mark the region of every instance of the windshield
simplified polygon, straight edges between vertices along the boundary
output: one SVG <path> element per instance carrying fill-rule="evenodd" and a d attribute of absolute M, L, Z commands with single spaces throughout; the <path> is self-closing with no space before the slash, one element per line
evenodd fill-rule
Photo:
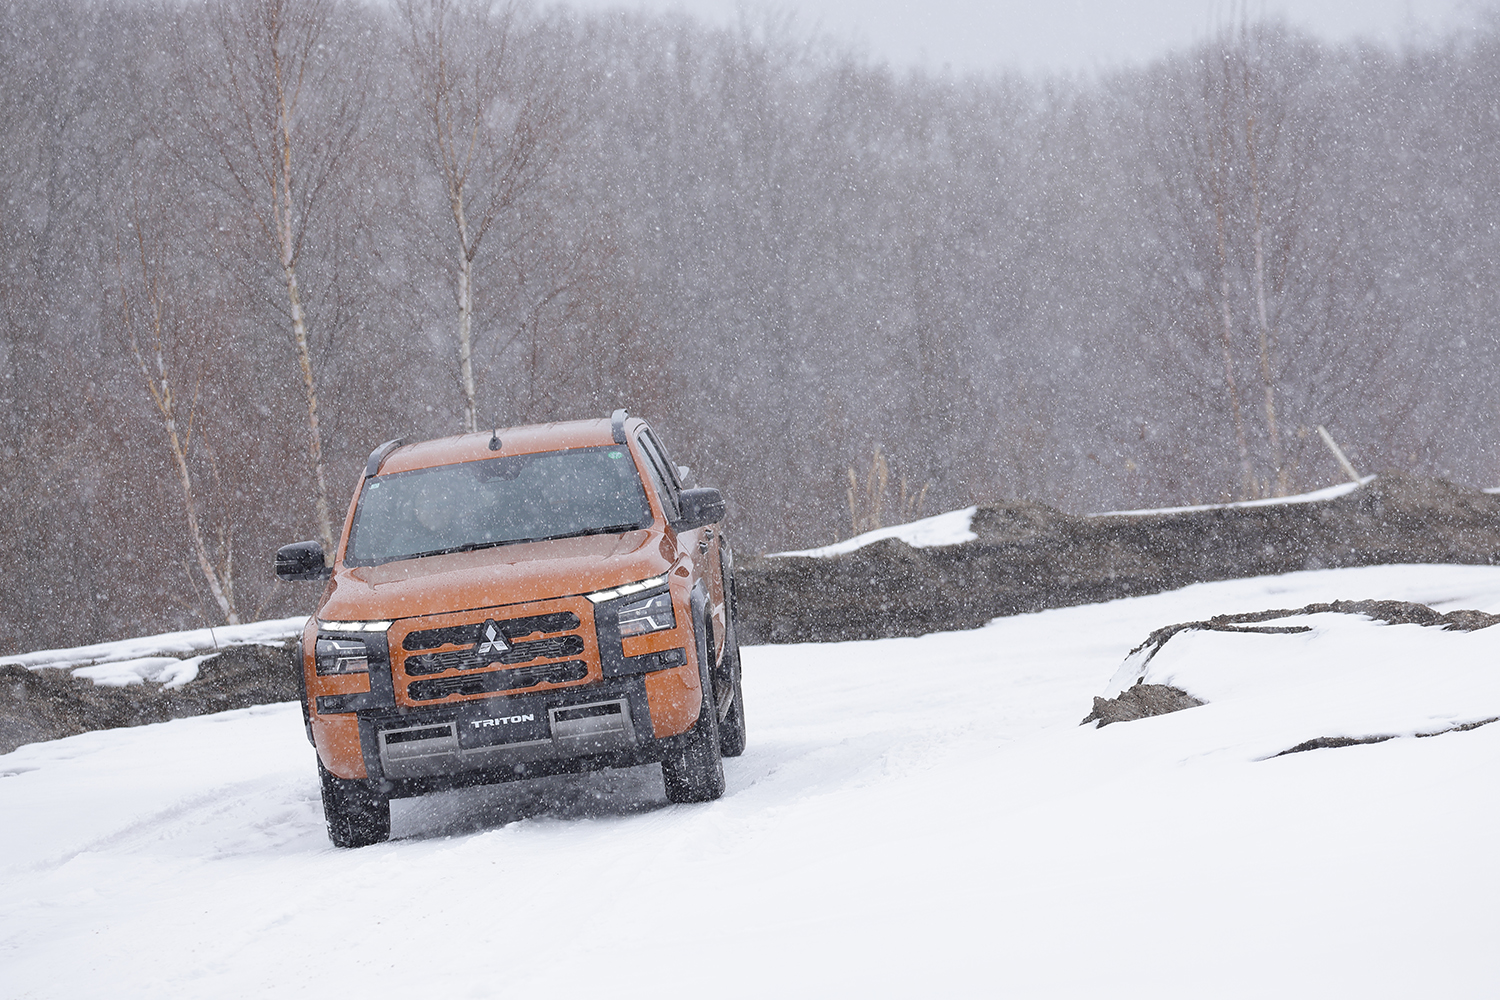
<path fill-rule="evenodd" d="M 351 565 L 365 565 L 512 543 L 593 534 L 621 532 L 646 526 L 652 520 L 641 480 L 628 450 L 620 445 L 495 458 L 408 471 L 367 480 L 356 509 L 345 561 Z"/>

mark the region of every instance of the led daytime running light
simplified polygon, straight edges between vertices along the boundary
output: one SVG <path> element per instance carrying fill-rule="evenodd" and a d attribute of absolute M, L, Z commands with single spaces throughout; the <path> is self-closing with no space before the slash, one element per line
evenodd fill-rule
<path fill-rule="evenodd" d="M 390 628 L 392 621 L 346 622 L 323 621 L 320 624 L 320 629 L 333 632 L 384 632 Z"/>
<path fill-rule="evenodd" d="M 663 585 L 666 581 L 666 575 L 660 576 L 633 583 L 626 584 L 612 589 L 595 592 L 585 595 L 590 601 L 596 604 L 608 601 Z"/>

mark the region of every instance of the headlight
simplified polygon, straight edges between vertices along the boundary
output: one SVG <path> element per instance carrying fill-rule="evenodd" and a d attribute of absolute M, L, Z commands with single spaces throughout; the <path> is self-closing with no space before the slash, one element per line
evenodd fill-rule
<path fill-rule="evenodd" d="M 321 675 L 357 673 L 369 672 L 369 652 L 363 640 L 340 638 L 320 638 L 316 642 L 316 672 Z"/>
<path fill-rule="evenodd" d="M 619 629 L 622 637 L 640 635 L 676 627 L 675 617 L 669 592 L 664 591 L 624 606 L 619 613 Z"/>
<path fill-rule="evenodd" d="M 363 637 L 349 633 L 385 632 L 392 623 L 388 621 L 371 621 L 367 622 L 321 622 L 315 648 L 316 672 L 321 675 L 367 673 L 370 668 L 371 651 Z M 333 636 L 326 633 L 340 633 Z"/>

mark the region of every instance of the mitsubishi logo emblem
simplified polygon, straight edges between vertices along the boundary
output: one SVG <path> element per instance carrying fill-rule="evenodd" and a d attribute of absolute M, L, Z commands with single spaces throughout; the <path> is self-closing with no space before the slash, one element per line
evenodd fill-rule
<path fill-rule="evenodd" d="M 493 620 L 488 620 L 481 628 L 481 640 L 476 647 L 476 651 L 480 656 L 491 655 L 496 655 L 508 652 L 510 648 L 506 642 L 499 628 Z"/>

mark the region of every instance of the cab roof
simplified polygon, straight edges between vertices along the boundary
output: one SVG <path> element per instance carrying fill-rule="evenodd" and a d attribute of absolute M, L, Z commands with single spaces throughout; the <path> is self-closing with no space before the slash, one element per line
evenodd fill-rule
<path fill-rule="evenodd" d="M 497 457 L 621 443 L 618 439 L 635 430 L 641 422 L 638 418 L 627 418 L 620 410 L 615 417 L 519 426 L 459 435 L 394 447 L 383 455 L 384 445 L 371 456 L 372 471 L 367 468 L 367 474 L 386 474 Z M 625 432 L 617 436 L 614 429 L 617 425 Z"/>

